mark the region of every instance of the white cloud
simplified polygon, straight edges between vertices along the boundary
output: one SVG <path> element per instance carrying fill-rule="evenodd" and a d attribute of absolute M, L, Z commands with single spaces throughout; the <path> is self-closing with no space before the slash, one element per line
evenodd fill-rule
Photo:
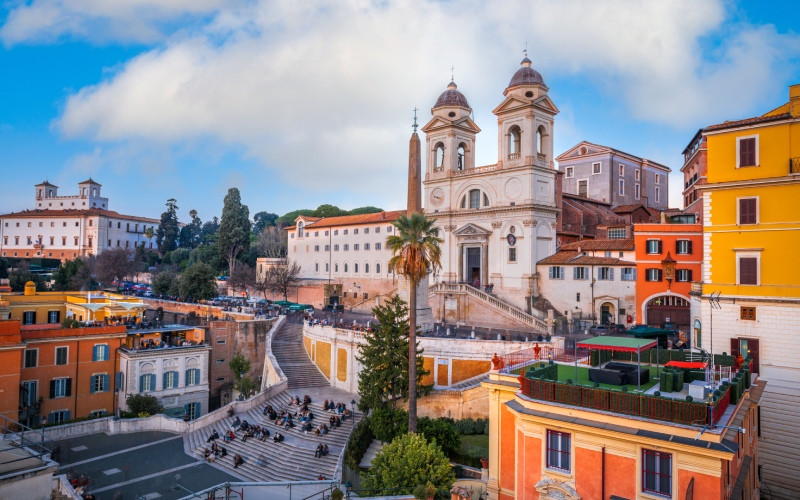
<path fill-rule="evenodd" d="M 215 13 L 201 29 L 174 32 L 159 46 L 134 58 L 102 82 L 71 95 L 56 125 L 64 135 L 114 143 L 133 140 L 163 144 L 210 139 L 244 149 L 245 154 L 297 183 L 313 182 L 334 189 L 363 190 L 387 185 L 386 172 L 391 172 L 390 186 L 403 182 L 411 108 L 420 106 L 422 124 L 428 119 L 428 110 L 449 79 L 449 66 L 456 65 L 455 78 L 469 99 L 483 132 L 479 138 L 478 162 L 496 162 L 496 131 L 490 110 L 502 100 L 502 90 L 517 67 L 522 40 L 529 40 L 531 58 L 548 83 L 557 78 L 588 78 L 601 88 L 605 99 L 627 107 L 627 113 L 640 120 L 690 128 L 688 133 L 723 107 L 735 117 L 750 112 L 755 101 L 768 90 L 773 91 L 789 49 L 797 53 L 797 39 L 764 27 L 738 26 L 734 33 L 725 33 L 715 52 L 707 54 L 704 39 L 724 26 L 726 12 L 722 1 L 677 1 L 673 2 L 565 0 L 503 2 L 461 1 L 373 2 L 358 0 L 330 2 L 267 1 L 218 10 L 218 2 L 180 2 L 167 11 L 159 1 L 127 1 L 113 12 L 101 9 L 99 0 L 68 11 L 61 2 L 40 1 L 13 11 L 2 31 L 5 40 L 19 40 L 38 29 L 21 21 L 28 9 L 40 8 L 51 13 L 43 20 L 56 34 L 71 31 L 80 35 L 97 19 L 129 20 L 133 13 L 146 12 L 142 26 L 131 26 L 147 36 L 149 25 L 159 34 L 158 22 L 184 14 Z"/>

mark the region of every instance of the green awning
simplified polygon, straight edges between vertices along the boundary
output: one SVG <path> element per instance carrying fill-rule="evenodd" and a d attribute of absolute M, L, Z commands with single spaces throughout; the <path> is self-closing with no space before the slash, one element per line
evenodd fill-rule
<path fill-rule="evenodd" d="M 629 352 L 639 352 L 647 350 L 657 345 L 657 340 L 643 339 L 623 337 L 618 337 L 602 336 L 583 341 L 577 342 L 577 347 L 584 348 L 602 350 L 622 351 Z"/>
<path fill-rule="evenodd" d="M 650 338 L 659 336 L 670 335 L 674 333 L 672 330 L 666 330 L 658 328 L 646 326 L 638 326 L 628 330 L 627 333 L 636 337 L 645 338 Z"/>

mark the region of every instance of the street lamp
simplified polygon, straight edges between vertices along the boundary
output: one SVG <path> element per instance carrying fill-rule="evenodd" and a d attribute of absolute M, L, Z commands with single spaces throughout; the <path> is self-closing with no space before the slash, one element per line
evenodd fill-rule
<path fill-rule="evenodd" d="M 355 422 L 355 406 L 356 402 L 353 398 L 353 400 L 351 400 L 352 421 L 353 422 L 352 425 L 354 428 Z"/>

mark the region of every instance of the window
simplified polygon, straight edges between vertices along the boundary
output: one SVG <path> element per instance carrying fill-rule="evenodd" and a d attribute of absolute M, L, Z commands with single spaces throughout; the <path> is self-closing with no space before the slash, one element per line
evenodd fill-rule
<path fill-rule="evenodd" d="M 642 488 L 643 492 L 668 496 L 672 496 L 672 467 L 671 454 L 652 450 L 642 449 Z"/>
<path fill-rule="evenodd" d="M 612 252 L 610 251 L 605 251 L 604 254 L 605 257 L 610 257 L 608 258 L 612 257 Z"/>
<path fill-rule="evenodd" d="M 354 273 L 358 273 L 358 263 L 354 263 Z"/>
<path fill-rule="evenodd" d="M 144 374 L 140 375 L 139 392 L 142 393 L 147 392 L 151 392 L 156 390 L 156 374 Z"/>
<path fill-rule="evenodd" d="M 65 397 L 71 397 L 71 378 L 57 378 L 50 381 L 50 399 Z"/>
<path fill-rule="evenodd" d="M 627 230 L 624 228 L 612 228 L 608 230 L 608 239 L 625 239 L 627 236 Z"/>
<path fill-rule="evenodd" d="M 573 178 L 574 176 L 574 167 L 572 166 L 566 167 L 565 174 L 566 178 Z"/>
<path fill-rule="evenodd" d="M 571 438 L 570 434 L 566 433 L 548 430 L 547 435 L 546 466 L 549 468 L 570 472 L 570 454 L 571 450 L 570 443 Z"/>
<path fill-rule="evenodd" d="M 109 376 L 106 374 L 98 374 L 96 375 L 92 375 L 90 389 L 90 393 L 103 392 L 107 392 L 109 389 Z"/>
<path fill-rule="evenodd" d="M 655 240 L 646 240 L 646 254 L 658 254 L 662 253 L 662 241 L 653 239 Z"/>
<path fill-rule="evenodd" d="M 610 281 L 614 281 L 614 269 L 610 267 L 598 267 L 598 280 Z"/>
<path fill-rule="evenodd" d="M 444 162 L 444 146 L 441 142 L 436 144 L 434 152 L 435 164 L 435 168 L 439 169 L 443 168 Z"/>
<path fill-rule="evenodd" d="M 55 365 L 66 365 L 68 362 L 68 347 L 65 346 L 61 347 L 55 347 Z"/>
<path fill-rule="evenodd" d="M 692 270 L 686 269 L 676 269 L 676 282 L 692 282 Z"/>
<path fill-rule="evenodd" d="M 48 423 L 53 424 L 59 424 L 70 420 L 70 410 L 59 410 L 51 412 L 48 416 Z"/>
<path fill-rule="evenodd" d="M 689 240 L 676 240 L 676 253 L 680 255 L 687 255 L 692 253 L 692 242 Z"/>
<path fill-rule="evenodd" d="M 325 265 L 325 272 L 329 272 L 329 263 L 326 262 Z"/>
<path fill-rule="evenodd" d="M 364 246 L 364 250 L 366 251 L 370 250 L 370 243 L 365 243 Z"/>
<path fill-rule="evenodd" d="M 163 375 L 163 389 L 167 390 L 168 389 L 173 389 L 178 387 L 179 382 L 178 371 L 166 371 Z"/>
<path fill-rule="evenodd" d="M 635 184 L 634 187 L 634 195 L 636 200 L 639 200 L 640 198 L 640 186 L 639 184 Z"/>
<path fill-rule="evenodd" d="M 660 201 L 660 189 L 659 187 L 655 187 L 655 201 L 658 202 Z"/>
<path fill-rule="evenodd" d="M 343 229 L 343 235 L 347 235 L 348 233 L 348 229 Z"/>
<path fill-rule="evenodd" d="M 662 270 L 655 268 L 647 268 L 646 271 L 646 281 L 655 282 L 662 281 Z"/>
<path fill-rule="evenodd" d="M 588 197 L 588 180 L 579 180 L 578 183 L 578 196 L 584 197 Z"/>
<path fill-rule="evenodd" d="M 315 272 L 319 272 L 319 264 L 317 263 L 315 263 Z"/>
<path fill-rule="evenodd" d="M 619 179 L 619 194 L 620 196 L 624 196 L 625 194 L 625 184 L 624 179 Z"/>
<path fill-rule="evenodd" d="M 601 163 L 599 162 L 594 162 L 596 163 L 592 163 L 592 174 L 595 175 L 601 174 Z"/>
<path fill-rule="evenodd" d="M 511 262 L 516 262 L 517 260 L 516 248 L 512 247 L 511 246 L 508 250 L 508 261 Z"/>
<path fill-rule="evenodd" d="M 328 244 L 324 245 L 324 251 L 330 251 L 330 245 L 326 245 Z"/>
<path fill-rule="evenodd" d="M 38 399 L 38 381 L 26 381 L 22 383 L 22 399 L 21 403 L 23 407 L 31 406 L 37 403 Z"/>
<path fill-rule="evenodd" d="M 344 263 L 344 272 L 347 273 L 348 271 L 348 264 L 346 263 Z"/>
<path fill-rule="evenodd" d="M 333 235 L 338 235 L 338 230 L 334 230 Z"/>
<path fill-rule="evenodd" d="M 223 364 L 225 363 L 225 359 L 216 359 L 216 364 Z"/>
<path fill-rule="evenodd" d="M 375 250 L 381 250 L 381 243 L 379 242 L 377 243 L 375 243 Z"/>
<path fill-rule="evenodd" d="M 380 272 L 380 263 L 376 263 L 376 273 L 379 274 L 380 274 L 381 270 Z"/>
<path fill-rule="evenodd" d="M 476 189 L 469 191 L 469 209 L 475 209 L 480 208 L 480 191 Z"/>
<path fill-rule="evenodd" d="M 754 256 L 739 256 L 737 261 L 738 267 L 737 273 L 738 277 L 738 284 L 749 285 L 758 285 L 758 264 L 759 258 Z"/>
<path fill-rule="evenodd" d="M 338 244 L 334 244 L 334 251 L 339 251 L 339 246 Z"/>
<path fill-rule="evenodd" d="M 320 250 L 320 246 L 315 244 L 314 249 L 315 252 L 319 252 Z"/>
<path fill-rule="evenodd" d="M 329 231 L 327 230 L 325 231 L 324 232 L 324 236 L 329 236 Z"/>
<path fill-rule="evenodd" d="M 622 268 L 621 276 L 621 280 L 624 281 L 635 281 L 636 279 L 636 270 L 635 268 L 625 267 L 627 268 Z"/>
<path fill-rule="evenodd" d="M 656 185 L 660 184 L 660 174 L 655 174 L 655 183 Z"/>
<path fill-rule="evenodd" d="M 38 358 L 38 349 L 26 349 L 24 356 L 24 368 L 32 368 L 37 366 Z"/>
<path fill-rule="evenodd" d="M 369 273 L 369 263 L 365 263 L 364 266 L 364 273 L 367 274 Z"/>
<path fill-rule="evenodd" d="M 624 166 L 623 164 L 619 164 L 618 166 L 619 170 L 619 176 L 622 177 L 624 176 Z"/>
<path fill-rule="evenodd" d="M 314 234 L 315 237 L 318 237 L 319 235 L 319 231 L 315 231 Z"/>
<path fill-rule="evenodd" d="M 102 418 L 107 416 L 108 412 L 105 410 L 95 410 L 91 412 L 90 412 L 88 416 L 91 419 Z"/>
<path fill-rule="evenodd" d="M 563 279 L 564 277 L 564 268 L 559 266 L 551 266 L 549 269 L 549 275 L 550 279 Z"/>
<path fill-rule="evenodd" d="M 107 344 L 96 344 L 93 349 L 93 361 L 107 361 L 109 358 L 109 348 Z"/>
<path fill-rule="evenodd" d="M 375 228 L 375 233 L 380 233 L 380 226 L 376 227 Z"/>
<path fill-rule="evenodd" d="M 364 234 L 369 234 L 369 227 L 365 228 L 364 229 Z"/>
<path fill-rule="evenodd" d="M 740 319 L 745 320 L 756 321 L 756 307 L 749 307 L 741 306 L 740 309 Z"/>
<path fill-rule="evenodd" d="M 738 198 L 738 224 L 756 224 L 758 221 L 758 198 L 753 197 L 751 198 Z"/>
<path fill-rule="evenodd" d="M 359 249 L 359 244 L 354 244 L 353 246 L 353 250 L 356 251 L 360 250 Z"/>
<path fill-rule="evenodd" d="M 344 244 L 343 246 L 343 250 L 346 251 L 350 250 L 349 249 L 349 244 Z"/>
<path fill-rule="evenodd" d="M 226 344 L 226 339 L 217 339 L 216 343 L 218 344 L 222 344 L 222 345 Z"/>
<path fill-rule="evenodd" d="M 339 268 L 338 263 L 335 263 L 334 266 L 334 272 L 338 273 L 339 272 Z"/>
<path fill-rule="evenodd" d="M 758 136 L 741 137 L 737 139 L 737 168 L 740 167 L 758 166 Z"/>
<path fill-rule="evenodd" d="M 509 160 L 518 159 L 521 151 L 521 132 L 519 126 L 514 126 L 509 130 L 508 141 L 508 146 Z"/>
<path fill-rule="evenodd" d="M 185 382 L 187 386 L 194 385 L 198 385 L 200 382 L 200 370 L 197 368 L 191 368 L 186 370 L 185 378 Z"/>
<path fill-rule="evenodd" d="M 585 267 L 575 267 L 573 270 L 573 279 L 578 280 L 587 280 L 588 278 L 589 272 L 589 268 Z"/>
<path fill-rule="evenodd" d="M 22 317 L 22 324 L 24 325 L 35 324 L 36 322 L 36 312 L 34 311 L 24 311 Z"/>
<path fill-rule="evenodd" d="M 201 403 L 197 402 L 189 403 L 184 406 L 185 414 L 189 420 L 193 420 L 199 417 L 201 413 Z"/>
<path fill-rule="evenodd" d="M 358 234 L 359 231 L 358 228 L 354 228 L 353 234 Z"/>

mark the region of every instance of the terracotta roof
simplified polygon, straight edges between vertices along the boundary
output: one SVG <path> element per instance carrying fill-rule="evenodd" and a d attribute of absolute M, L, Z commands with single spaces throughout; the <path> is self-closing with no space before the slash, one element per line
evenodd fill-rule
<path fill-rule="evenodd" d="M 612 209 L 613 212 L 618 213 L 630 213 L 638 209 L 638 208 L 642 208 L 646 209 L 643 204 L 633 204 L 629 205 L 624 205 L 618 206 Z"/>
<path fill-rule="evenodd" d="M 53 217 L 65 217 L 102 216 L 159 224 L 161 220 L 135 216 L 125 215 L 117 212 L 103 209 L 93 208 L 88 209 L 66 209 L 58 210 L 44 209 L 28 210 L 0 215 L 0 219 L 9 217 L 22 218 Z"/>
<path fill-rule="evenodd" d="M 46 180 L 46 181 L 43 182 L 36 185 L 37 186 L 48 186 L 55 187 L 59 187 L 55 185 Z"/>
<path fill-rule="evenodd" d="M 740 120 L 728 121 L 722 123 L 709 126 L 703 129 L 704 132 L 736 127 L 740 126 L 757 124 L 786 119 L 791 117 L 790 112 L 776 115 L 754 117 Z"/>
<path fill-rule="evenodd" d="M 401 216 L 406 214 L 406 210 L 398 210 L 396 211 L 384 211 L 375 213 L 340 216 L 336 217 L 326 217 L 305 226 L 306 230 L 315 228 L 341 226 L 347 225 L 370 224 L 385 222 L 390 223 Z"/>
<path fill-rule="evenodd" d="M 634 250 L 634 239 L 594 239 L 592 240 L 583 240 L 562 245 L 560 250 L 573 250 L 577 251 L 579 248 L 585 251 L 588 250 Z"/>
<path fill-rule="evenodd" d="M 559 264 L 580 265 L 599 265 L 612 266 L 616 265 L 634 267 L 635 263 L 611 257 L 597 257 L 587 256 L 576 251 L 564 250 L 565 246 L 575 245 L 572 244 L 562 246 L 560 251 L 553 255 L 541 260 L 536 264 L 543 265 Z"/>
<path fill-rule="evenodd" d="M 586 202 L 599 205 L 604 205 L 610 207 L 611 203 L 607 202 L 572 193 L 562 192 L 562 197 L 570 198 L 579 201 Z"/>
<path fill-rule="evenodd" d="M 102 186 L 102 185 L 95 181 L 90 177 L 90 178 L 78 184 L 85 184 L 89 183 L 94 184 L 98 186 Z"/>

